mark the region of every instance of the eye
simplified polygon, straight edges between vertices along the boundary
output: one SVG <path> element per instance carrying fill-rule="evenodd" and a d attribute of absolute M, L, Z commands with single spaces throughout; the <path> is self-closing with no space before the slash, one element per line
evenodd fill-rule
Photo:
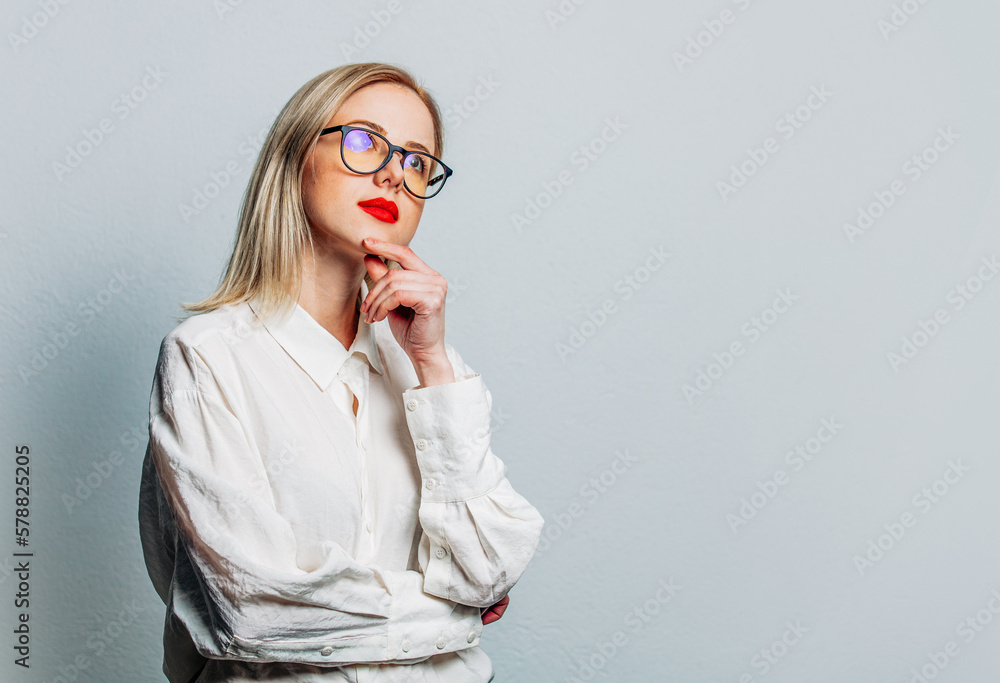
<path fill-rule="evenodd" d="M 422 156 L 417 154 L 410 154 L 407 158 L 407 165 L 421 175 L 425 174 L 427 165 Z"/>
<path fill-rule="evenodd" d="M 367 131 L 355 129 L 348 132 L 344 140 L 344 146 L 349 150 L 353 152 L 363 152 L 368 151 L 374 148 L 374 141 Z"/>

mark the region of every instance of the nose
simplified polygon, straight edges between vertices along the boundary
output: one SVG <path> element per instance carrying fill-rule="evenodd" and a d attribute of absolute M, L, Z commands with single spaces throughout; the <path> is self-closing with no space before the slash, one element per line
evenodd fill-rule
<path fill-rule="evenodd" d="M 393 151 L 390 159 L 383 168 L 378 171 L 376 175 L 376 183 L 381 185 L 388 178 L 392 187 L 399 187 L 403 181 L 403 161 L 404 157 L 402 152 Z M 397 164 L 397 154 L 399 159 Z"/>

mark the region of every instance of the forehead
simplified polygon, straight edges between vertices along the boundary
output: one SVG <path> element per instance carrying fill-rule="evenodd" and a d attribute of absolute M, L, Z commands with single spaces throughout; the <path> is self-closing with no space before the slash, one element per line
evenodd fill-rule
<path fill-rule="evenodd" d="M 337 125 L 358 119 L 367 120 L 379 125 L 386 130 L 386 135 L 393 143 L 403 145 L 411 141 L 423 144 L 427 149 L 434 150 L 434 131 L 433 120 L 427 107 L 418 95 L 408 88 L 391 83 L 376 83 L 361 88 L 346 99 L 339 110 L 331 119 L 329 125 Z"/>

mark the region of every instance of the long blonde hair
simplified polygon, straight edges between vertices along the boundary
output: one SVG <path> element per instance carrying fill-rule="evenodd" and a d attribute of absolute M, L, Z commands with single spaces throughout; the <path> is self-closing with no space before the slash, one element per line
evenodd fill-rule
<path fill-rule="evenodd" d="M 387 82 L 410 88 L 427 106 L 433 120 L 436 155 L 440 158 L 444 147 L 442 117 L 435 99 L 405 69 L 391 64 L 372 62 L 342 65 L 320 74 L 303 85 L 284 106 L 269 130 L 254 167 L 242 200 L 234 246 L 226 271 L 216 291 L 203 301 L 181 305 L 185 311 L 206 312 L 227 305 L 259 298 L 262 317 L 289 310 L 297 300 L 302 286 L 302 259 L 307 243 L 312 250 L 312 237 L 303 205 L 301 189 L 305 164 L 328 120 L 354 92 L 372 83 Z M 365 280 L 370 290 L 373 283 L 366 271 Z M 390 267 L 399 265 L 389 260 Z"/>

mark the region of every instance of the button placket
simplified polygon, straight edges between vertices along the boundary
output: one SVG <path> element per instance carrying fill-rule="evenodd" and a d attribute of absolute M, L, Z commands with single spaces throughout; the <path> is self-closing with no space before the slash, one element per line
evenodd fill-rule
<path fill-rule="evenodd" d="M 366 448 L 368 437 L 370 418 L 368 407 L 368 399 L 369 377 L 366 371 L 366 363 L 355 354 L 352 354 L 343 365 L 339 374 L 358 400 L 358 411 L 354 418 L 356 444 L 359 454 L 359 477 L 361 505 L 361 513 L 363 524 L 363 529 L 371 536 L 373 528 L 369 487 Z M 369 541 L 373 544 L 374 540 L 370 537 Z"/>

